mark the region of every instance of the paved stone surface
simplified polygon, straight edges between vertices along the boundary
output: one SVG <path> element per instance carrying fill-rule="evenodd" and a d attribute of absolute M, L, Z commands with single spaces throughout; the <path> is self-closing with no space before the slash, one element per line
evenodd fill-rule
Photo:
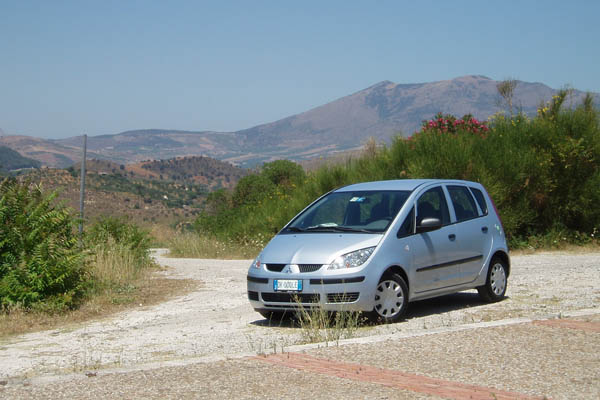
<path fill-rule="evenodd" d="M 579 329 L 588 331 L 593 332 L 600 332 L 600 322 L 591 322 L 575 320 L 567 319 L 551 319 L 549 320 L 537 320 L 532 323 L 536 324 L 536 325 L 556 327 L 562 328 Z"/>
<path fill-rule="evenodd" d="M 479 399 L 484 400 L 523 400 L 542 399 L 542 397 L 535 397 L 501 390 L 438 379 L 420 375 L 411 374 L 353 363 L 347 363 L 315 357 L 298 353 L 288 353 L 286 354 L 278 354 L 261 357 L 255 357 L 257 360 L 300 370 L 314 372 L 325 375 L 352 380 L 375 383 L 385 386 L 412 391 L 418 393 L 433 395 L 459 400 Z"/>

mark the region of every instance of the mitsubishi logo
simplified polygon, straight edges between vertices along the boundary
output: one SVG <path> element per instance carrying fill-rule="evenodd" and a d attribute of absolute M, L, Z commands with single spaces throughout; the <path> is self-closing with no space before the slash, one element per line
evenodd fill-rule
<path fill-rule="evenodd" d="M 288 274 L 295 273 L 300 273 L 298 265 L 294 264 L 287 264 L 282 271 L 284 273 L 290 273 Z"/>

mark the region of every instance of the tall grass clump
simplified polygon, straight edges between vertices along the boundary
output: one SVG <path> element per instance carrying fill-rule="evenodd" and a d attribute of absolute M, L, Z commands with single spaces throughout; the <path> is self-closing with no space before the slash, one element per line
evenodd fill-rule
<path fill-rule="evenodd" d="M 540 105 L 537 116 L 529 117 L 521 113 L 496 115 L 482 123 L 469 114 L 461 118 L 440 114 L 425 122 L 420 130 L 408 138 L 397 135 L 389 146 L 372 146 L 363 154 L 334 165 L 326 165 L 308 174 L 298 172 L 298 166 L 288 161 L 278 165 L 287 179 L 274 179 L 267 172 L 270 162 L 254 175 L 243 178 L 233 192 L 222 191 L 210 195 L 204 211 L 194 223 L 197 231 L 221 241 L 244 242 L 261 234 L 266 242 L 295 215 L 317 197 L 337 187 L 363 181 L 409 178 L 441 178 L 480 181 L 489 192 L 499 210 L 511 246 L 519 247 L 542 243 L 596 243 L 600 222 L 600 136 L 599 113 L 590 95 L 580 106 L 573 109 L 561 108 L 569 91 L 561 90 L 549 101 Z"/>
<path fill-rule="evenodd" d="M 330 312 L 325 310 L 320 306 L 308 308 L 297 302 L 298 307 L 295 316 L 297 323 L 301 330 L 302 342 L 307 343 L 330 342 L 336 342 L 343 339 L 348 339 L 354 337 L 359 328 L 365 323 L 366 319 L 361 312 L 344 310 L 336 312 Z"/>
<path fill-rule="evenodd" d="M 118 289 L 138 279 L 143 271 L 154 264 L 149 254 L 150 237 L 148 232 L 125 220 L 114 217 L 102 217 L 87 230 L 85 240 L 91 259 L 89 271 L 91 275 L 91 284 L 94 289 Z"/>

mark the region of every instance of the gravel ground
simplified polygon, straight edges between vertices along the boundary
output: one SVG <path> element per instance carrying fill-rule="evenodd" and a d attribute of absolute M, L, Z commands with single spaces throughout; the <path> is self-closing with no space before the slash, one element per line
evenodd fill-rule
<path fill-rule="evenodd" d="M 141 398 L 174 399 L 331 399 L 339 398 L 346 399 L 438 399 L 438 397 L 417 394 L 413 392 L 394 389 L 376 384 L 358 382 L 285 368 L 281 368 L 258 361 L 250 360 L 232 360 L 210 363 L 199 363 L 183 367 L 167 367 L 158 369 L 123 373 L 111 373 L 88 378 L 28 386 L 12 385 L 0 389 L 0 398 L 61 399 L 132 399 Z"/>
<path fill-rule="evenodd" d="M 270 327 L 262 317 L 251 309 L 246 298 L 246 271 L 251 261 L 232 261 L 164 258 L 158 251 L 155 258 L 162 265 L 169 266 L 165 273 L 170 277 L 196 279 L 202 283 L 197 291 L 152 307 L 141 305 L 135 309 L 97 322 L 19 336 L 0 343 L 0 397 L 26 396 L 57 397 L 64 396 L 72 398 L 83 390 L 87 397 L 119 397 L 118 390 L 126 397 L 166 397 L 188 397 L 293 397 L 298 394 L 292 383 L 298 378 L 298 385 L 308 373 L 261 365 L 240 358 L 247 355 L 285 350 L 302 341 L 300 329 L 292 327 Z M 410 342 L 404 346 L 389 346 L 389 368 L 401 368 L 392 362 L 399 357 L 412 361 L 401 366 L 410 372 L 435 375 L 440 378 L 457 379 L 484 385 L 488 371 L 490 376 L 505 371 L 516 371 L 514 376 L 508 373 L 500 388 L 510 389 L 517 378 L 532 381 L 531 385 L 518 387 L 534 394 L 538 380 L 545 393 L 556 393 L 553 384 L 574 388 L 598 377 L 598 334 L 575 331 L 564 337 L 565 329 L 524 325 L 490 328 L 490 332 L 500 332 L 485 338 L 470 331 L 421 336 L 427 333 L 462 327 L 468 324 L 517 318 L 546 318 L 586 309 L 597 310 L 600 300 L 600 253 L 543 253 L 512 256 L 512 268 L 506 300 L 493 304 L 482 303 L 474 291 L 466 292 L 411 304 L 407 320 L 401 323 L 360 329 L 357 336 L 372 337 L 394 334 Z M 550 379 L 532 374 L 519 373 L 547 362 L 561 372 L 559 359 L 570 353 L 582 354 L 570 377 L 571 383 L 554 376 Z M 374 394 L 367 397 L 389 397 L 388 388 L 362 383 L 341 381 L 330 393 L 348 394 L 340 388 L 351 387 L 353 393 Z M 371 352 L 360 345 L 327 350 L 349 360 Z M 315 397 L 321 380 L 331 382 L 333 378 L 310 376 L 310 384 L 301 386 L 306 394 L 298 397 Z M 528 369 L 520 369 L 516 340 L 535 351 L 531 358 L 522 362 Z M 457 349 L 478 349 L 480 340 L 482 350 L 465 359 Z M 428 363 L 433 353 L 441 356 L 438 369 Z M 591 343 L 590 358 L 586 358 L 582 343 Z M 284 374 L 289 385 L 277 385 L 279 374 Z M 378 360 L 367 358 L 361 361 L 373 364 Z M 379 356 L 385 362 L 388 353 Z M 87 379 L 86 373 L 97 375 Z"/>

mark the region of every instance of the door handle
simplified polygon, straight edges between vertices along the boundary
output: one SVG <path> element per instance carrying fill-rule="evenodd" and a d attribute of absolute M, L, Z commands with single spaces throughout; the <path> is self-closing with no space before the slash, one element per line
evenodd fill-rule
<path fill-rule="evenodd" d="M 456 235 L 454 234 L 449 234 L 448 237 L 450 241 L 454 241 L 456 239 Z"/>
<path fill-rule="evenodd" d="M 488 227 L 486 226 L 482 227 L 481 229 L 483 233 L 487 233 L 488 231 Z"/>

